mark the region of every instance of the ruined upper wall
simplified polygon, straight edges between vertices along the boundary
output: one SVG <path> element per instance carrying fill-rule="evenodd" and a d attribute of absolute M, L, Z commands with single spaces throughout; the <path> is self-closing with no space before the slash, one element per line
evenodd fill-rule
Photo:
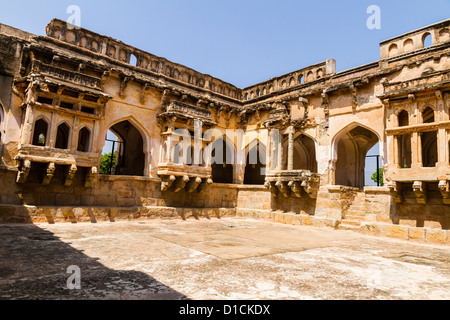
<path fill-rule="evenodd" d="M 321 63 L 320 63 L 268 80 L 243 89 L 243 97 L 244 101 L 249 101 L 274 94 L 280 94 L 287 90 L 298 89 L 308 86 L 325 77 L 336 73 L 336 62 L 333 58 L 326 61 Z"/>
<path fill-rule="evenodd" d="M 380 45 L 380 52 L 381 60 L 397 57 L 419 51 L 424 49 L 424 42 L 427 36 L 431 36 L 432 46 L 440 45 L 450 41 L 450 19 L 406 33 L 384 41 Z"/>
<path fill-rule="evenodd" d="M 184 66 L 170 61 L 164 58 L 156 56 L 109 37 L 98 34 L 82 28 L 74 28 L 62 20 L 54 19 L 50 23 L 46 28 L 47 36 L 85 49 L 95 53 L 100 54 L 121 62 L 130 64 L 130 66 L 144 69 L 158 74 L 162 74 L 170 78 L 204 89 L 208 89 L 218 94 L 235 99 L 241 99 L 242 95 L 240 89 L 226 82 L 208 75 L 203 74 Z"/>

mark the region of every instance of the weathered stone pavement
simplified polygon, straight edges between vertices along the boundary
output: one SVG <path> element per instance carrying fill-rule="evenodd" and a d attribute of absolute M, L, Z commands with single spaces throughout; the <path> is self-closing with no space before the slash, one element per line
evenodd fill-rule
<path fill-rule="evenodd" d="M 377 238 L 346 231 L 285 225 L 253 220 L 228 218 L 224 219 L 176 221 L 140 221 L 90 224 L 86 223 L 72 224 L 0 225 L 0 299 L 238 299 L 450 299 L 450 248 L 446 246 L 417 243 L 385 238 Z M 66 271 L 71 264 L 81 267 L 81 290 L 68 290 L 66 283 L 70 275 Z"/>

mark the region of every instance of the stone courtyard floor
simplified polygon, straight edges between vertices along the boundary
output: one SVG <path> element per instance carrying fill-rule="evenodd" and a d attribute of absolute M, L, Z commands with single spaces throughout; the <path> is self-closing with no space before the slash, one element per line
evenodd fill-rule
<path fill-rule="evenodd" d="M 225 218 L 212 220 L 164 221 L 139 221 L 91 224 L 87 223 L 71 224 L 0 225 L 0 299 L 160 299 L 245 300 L 347 299 L 450 299 L 450 248 L 446 246 L 418 243 L 385 238 L 377 238 L 347 231 L 285 225 L 246 219 Z M 81 269 L 81 290 L 67 290 L 68 268 L 73 264 Z"/>

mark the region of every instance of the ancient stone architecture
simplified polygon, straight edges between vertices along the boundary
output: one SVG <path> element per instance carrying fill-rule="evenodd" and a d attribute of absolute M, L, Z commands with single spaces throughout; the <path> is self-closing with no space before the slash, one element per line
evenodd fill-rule
<path fill-rule="evenodd" d="M 380 61 L 336 73 L 336 62 L 332 59 L 242 89 L 218 79 L 88 30 L 77 28 L 59 20 L 52 20 L 46 29 L 47 36 L 38 36 L 0 24 L 0 218 L 2 222 L 67 221 L 92 221 L 147 218 L 210 218 L 228 215 L 267 219 L 283 223 L 353 229 L 371 234 L 444 243 L 450 241 L 450 19 L 382 42 Z M 383 170 L 384 187 L 367 187 L 365 172 L 367 152 L 378 144 Z M 100 163 L 108 131 L 116 135 L 109 172 L 101 172 Z"/>

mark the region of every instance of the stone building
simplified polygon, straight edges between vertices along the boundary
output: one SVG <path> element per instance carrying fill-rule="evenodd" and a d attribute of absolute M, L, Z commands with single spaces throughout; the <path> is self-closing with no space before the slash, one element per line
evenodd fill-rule
<path fill-rule="evenodd" d="M 72 26 L 55 18 L 46 28 L 46 36 L 38 36 L 0 24 L 0 218 L 2 222 L 69 221 L 92 221 L 147 218 L 197 218 L 230 215 L 267 219 L 283 223 L 353 229 L 376 235 L 450 243 L 450 19 L 382 42 L 379 61 L 337 73 L 332 59 L 241 89 L 229 83 L 143 51 L 106 36 Z M 365 187 L 366 155 L 377 143 L 384 173 L 384 187 Z M 110 172 L 100 172 L 100 162 L 108 131 L 117 136 Z"/>

